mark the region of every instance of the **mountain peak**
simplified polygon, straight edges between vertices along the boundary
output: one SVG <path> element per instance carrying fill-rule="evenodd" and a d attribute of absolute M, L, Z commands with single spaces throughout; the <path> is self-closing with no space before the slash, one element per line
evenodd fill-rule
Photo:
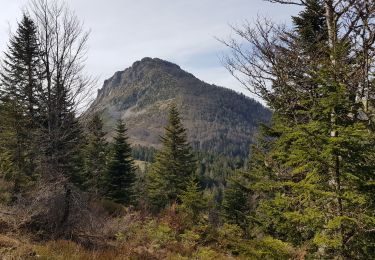
<path fill-rule="evenodd" d="M 259 122 L 269 121 L 270 111 L 257 102 L 245 96 L 228 89 L 208 84 L 198 79 L 175 64 L 161 59 L 145 57 L 123 71 L 116 72 L 111 78 L 105 81 L 102 89 L 98 91 L 98 96 L 88 111 L 89 114 L 96 112 L 102 115 L 105 127 L 108 132 L 112 132 L 117 119 L 121 118 L 125 121 L 129 130 L 130 141 L 135 144 L 158 147 L 160 143 L 159 136 L 163 134 L 163 128 L 166 122 L 168 113 L 168 104 L 173 102 L 177 105 L 189 134 L 189 140 L 194 147 L 209 151 L 234 155 L 245 155 L 248 151 L 249 144 Z"/>
<path fill-rule="evenodd" d="M 134 62 L 132 66 L 132 68 L 136 66 L 144 66 L 148 65 L 153 66 L 161 66 L 178 69 L 182 69 L 178 65 L 173 63 L 159 58 L 154 58 L 146 57 L 138 61 Z"/>
<path fill-rule="evenodd" d="M 98 90 L 98 96 L 99 98 L 103 96 L 108 95 L 111 90 L 119 88 L 121 86 L 127 85 L 128 81 L 133 82 L 144 79 L 146 75 L 150 76 L 159 77 L 165 75 L 175 78 L 187 77 L 193 78 L 197 80 L 193 75 L 181 69 L 178 65 L 168 61 L 157 58 L 146 57 L 135 62 L 129 67 L 122 71 L 116 71 L 112 77 L 104 81 L 103 87 Z"/>

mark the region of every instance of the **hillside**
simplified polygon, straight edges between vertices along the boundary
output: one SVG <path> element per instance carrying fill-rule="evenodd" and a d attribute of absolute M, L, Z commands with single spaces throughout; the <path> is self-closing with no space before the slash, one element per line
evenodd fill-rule
<path fill-rule="evenodd" d="M 228 155 L 245 155 L 259 123 L 269 120 L 271 112 L 257 102 L 243 95 L 222 87 L 208 84 L 198 79 L 191 74 L 183 70 L 177 65 L 160 59 L 144 58 L 123 71 L 116 72 L 110 79 L 105 80 L 103 87 L 99 90 L 96 99 L 88 110 L 86 116 L 97 112 L 101 114 L 105 125 L 105 129 L 111 137 L 111 132 L 117 119 L 121 118 L 125 121 L 129 131 L 130 141 L 135 145 L 159 147 L 160 140 L 166 120 L 168 105 L 173 102 L 177 105 L 189 134 L 188 138 L 195 148 Z"/>

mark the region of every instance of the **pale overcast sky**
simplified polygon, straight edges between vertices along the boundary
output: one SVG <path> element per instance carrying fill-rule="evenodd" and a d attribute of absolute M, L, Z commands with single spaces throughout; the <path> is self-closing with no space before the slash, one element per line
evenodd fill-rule
<path fill-rule="evenodd" d="M 296 7 L 273 4 L 259 0 L 67 0 L 68 4 L 85 24 L 85 28 L 91 29 L 87 67 L 88 74 L 99 78 L 98 87 L 101 87 L 103 80 L 112 76 L 115 72 L 129 67 L 132 63 L 145 57 L 157 57 L 176 63 L 199 78 L 209 83 L 227 87 L 248 94 L 223 67 L 218 57 L 227 49 L 214 38 L 227 38 L 230 34 L 229 24 L 240 24 L 245 20 L 253 21 L 258 15 L 268 17 L 275 21 L 286 23 L 290 23 L 290 16 L 298 13 Z M 27 4 L 28 0 L 0 0 L 0 48 L 1 52 L 5 51 L 10 29 L 14 31 L 21 14 L 21 9 Z"/>

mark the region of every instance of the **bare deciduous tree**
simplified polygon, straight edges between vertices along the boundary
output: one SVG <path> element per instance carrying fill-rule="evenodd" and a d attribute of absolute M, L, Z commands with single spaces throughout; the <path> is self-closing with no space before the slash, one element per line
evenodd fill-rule
<path fill-rule="evenodd" d="M 374 76 L 375 56 L 375 2 L 371 0 L 320 0 L 324 11 L 322 15 L 326 22 L 327 32 L 327 40 L 323 42 L 323 57 L 311 52 L 306 54 L 303 47 L 296 39 L 293 29 L 289 30 L 284 26 L 279 26 L 267 20 L 258 20 L 254 25 L 247 23 L 241 27 L 232 27 L 237 38 L 222 42 L 231 49 L 231 54 L 225 57 L 223 61 L 226 67 L 248 90 L 264 99 L 279 115 L 286 115 L 288 119 L 295 119 L 296 124 L 302 124 L 307 121 L 314 120 L 328 121 L 329 131 L 327 135 L 331 142 L 337 142 L 339 135 L 339 130 L 351 124 L 368 122 L 369 132 L 373 130 L 373 122 L 375 94 Z M 329 165 L 329 184 L 336 195 L 335 204 L 332 208 L 338 218 L 345 216 L 343 190 L 347 188 L 343 183 L 345 162 L 339 152 L 332 150 L 327 165 Z M 358 230 L 348 235 L 341 223 L 337 235 L 343 242 L 341 253 L 343 255 L 345 243 L 357 234 L 369 230 Z M 307 0 L 265 0 L 273 3 L 297 5 L 307 9 L 311 1 Z M 316 99 L 324 100 L 319 105 L 326 105 L 325 110 L 314 109 L 315 115 L 309 114 L 313 107 Z M 320 118 L 311 119 L 317 115 L 326 114 Z M 325 92 L 320 91 L 322 85 L 326 86 Z M 299 111 L 303 111 L 305 116 L 299 116 Z"/>
<path fill-rule="evenodd" d="M 286 79 L 283 83 L 284 87 L 290 85 L 284 71 L 274 69 L 285 60 L 284 54 L 280 55 L 280 51 L 289 45 L 293 37 L 291 32 L 284 26 L 277 25 L 266 19 L 259 19 L 254 25 L 247 23 L 240 27 L 232 27 L 237 39 L 221 41 L 231 49 L 231 55 L 226 56 L 223 61 L 227 69 L 251 92 L 259 96 L 269 103 L 273 98 L 274 80 Z M 375 26 L 374 22 L 375 10 L 374 1 L 360 0 L 322 0 L 325 10 L 325 15 L 328 31 L 328 35 L 332 66 L 340 66 L 336 59 L 338 46 L 350 41 L 352 45 L 350 57 L 354 63 L 350 78 L 340 78 L 346 80 L 357 101 L 366 105 L 361 109 L 371 116 L 371 111 L 368 111 L 369 104 L 371 105 L 375 90 L 371 83 L 374 69 L 374 61 L 375 55 L 373 46 L 375 39 Z M 265 0 L 274 3 L 298 5 L 304 7 L 308 6 L 308 1 L 302 0 Z M 293 64 L 301 65 L 298 61 L 300 46 L 293 46 L 294 51 L 292 69 L 298 69 Z M 339 73 L 340 69 L 332 69 Z"/>
<path fill-rule="evenodd" d="M 81 147 L 81 128 L 77 117 L 80 107 L 85 103 L 94 81 L 83 72 L 86 58 L 89 33 L 83 29 L 83 25 L 76 16 L 64 3 L 57 0 L 32 0 L 27 11 L 36 25 L 38 32 L 38 40 L 41 66 L 39 93 L 40 114 L 36 117 L 38 153 L 38 171 L 42 176 L 36 186 L 39 190 L 44 192 L 43 196 L 37 192 L 38 196 L 30 197 L 38 203 L 29 202 L 25 203 L 33 213 L 36 219 L 30 219 L 31 223 L 38 228 L 47 230 L 51 227 L 62 230 L 69 230 L 75 220 L 74 213 L 77 201 L 85 201 L 79 196 L 83 196 L 74 185 L 79 169 L 77 161 Z M 48 211 L 47 220 L 42 218 Z M 81 205 L 82 209 L 88 205 Z"/>
<path fill-rule="evenodd" d="M 75 149 L 79 142 L 77 135 L 78 128 L 76 115 L 79 111 L 80 106 L 85 103 L 85 99 L 89 96 L 94 81 L 89 77 L 84 74 L 84 67 L 87 51 L 87 43 L 89 35 L 89 31 L 84 31 L 83 24 L 79 21 L 77 17 L 63 2 L 42 0 L 32 0 L 29 10 L 38 28 L 38 31 L 43 73 L 42 77 L 42 93 L 41 98 L 44 105 L 43 109 L 44 113 L 42 120 L 41 145 L 43 151 L 44 171 L 49 172 L 54 172 L 59 171 L 64 174 L 69 174 L 63 170 L 64 166 L 72 160 L 74 155 Z"/>

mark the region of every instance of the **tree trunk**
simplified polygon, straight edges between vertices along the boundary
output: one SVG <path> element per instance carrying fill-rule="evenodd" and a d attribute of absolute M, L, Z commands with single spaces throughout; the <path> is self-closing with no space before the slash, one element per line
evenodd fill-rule
<path fill-rule="evenodd" d="M 325 0 L 326 17 L 328 33 L 328 37 L 330 52 L 330 56 L 333 76 L 332 74 L 333 83 L 337 85 L 336 66 L 337 64 L 336 55 L 337 36 L 338 35 L 337 16 L 334 5 L 333 0 Z M 334 162 L 334 166 L 332 170 L 333 181 L 336 185 L 337 205 L 338 205 L 337 216 L 343 216 L 343 209 L 341 195 L 341 181 L 340 160 L 340 156 L 337 154 L 333 154 Z M 336 129 L 337 121 L 337 117 L 336 108 L 333 106 L 331 114 L 331 132 L 330 134 L 331 138 L 337 138 L 339 133 Z M 338 235 L 341 236 L 341 242 L 344 238 L 344 233 L 342 224 L 340 224 L 339 233 Z M 344 259 L 344 245 L 342 241 L 340 256 L 339 254 L 339 259 Z"/>

